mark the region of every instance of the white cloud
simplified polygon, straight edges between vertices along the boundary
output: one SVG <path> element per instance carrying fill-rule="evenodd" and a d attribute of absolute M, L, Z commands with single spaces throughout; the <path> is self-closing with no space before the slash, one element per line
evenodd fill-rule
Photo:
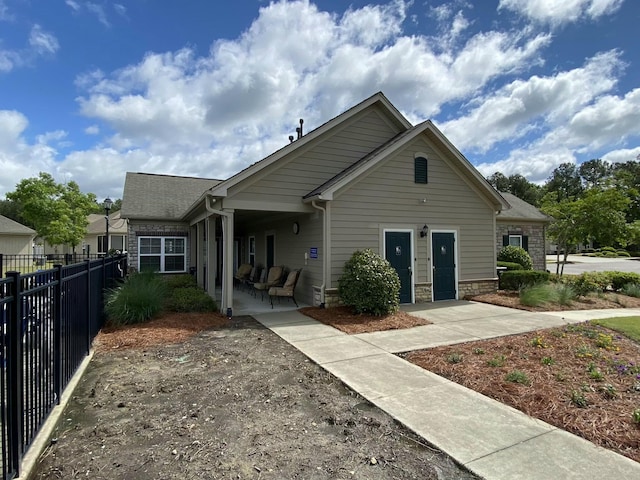
<path fill-rule="evenodd" d="M 59 44 L 55 36 L 44 31 L 40 26 L 36 24 L 31 29 L 29 40 L 29 44 L 34 50 L 36 52 L 40 54 L 54 54 L 59 48 Z"/>
<path fill-rule="evenodd" d="M 97 135 L 100 133 L 100 129 L 98 125 L 91 125 L 84 130 L 87 135 Z"/>
<path fill-rule="evenodd" d="M 555 26 L 567 23 L 576 22 L 582 18 L 587 17 L 593 20 L 605 15 L 614 13 L 622 4 L 624 0 L 500 0 L 498 10 L 503 9 L 507 9 L 534 21 Z"/>
<path fill-rule="evenodd" d="M 111 27 L 104 4 L 89 1 L 65 0 L 66 5 L 72 10 L 74 14 L 80 14 L 85 11 L 92 15 L 102 24 L 107 27 Z M 126 16 L 126 8 L 121 4 L 113 4 L 113 7 L 116 13 L 121 16 Z"/>
<path fill-rule="evenodd" d="M 616 50 L 599 54 L 587 61 L 583 67 L 557 73 L 553 76 L 542 77 L 533 76 L 526 80 L 516 80 L 482 99 L 475 100 L 480 104 L 466 115 L 445 123 L 441 127 L 444 133 L 460 148 L 484 153 L 500 141 L 511 141 L 525 136 L 533 130 L 543 128 L 536 125 L 539 121 L 546 126 L 562 124 L 595 99 L 615 86 L 617 72 L 623 65 Z"/>
<path fill-rule="evenodd" d="M 13 20 L 14 16 L 10 13 L 9 8 L 4 0 L 0 0 L 0 21 L 4 21 Z"/>
<path fill-rule="evenodd" d="M 627 149 L 622 149 L 616 150 L 609 152 L 602 156 L 602 160 L 612 163 L 622 163 L 630 161 L 640 161 L 640 146 L 636 146 L 638 147 Z"/>

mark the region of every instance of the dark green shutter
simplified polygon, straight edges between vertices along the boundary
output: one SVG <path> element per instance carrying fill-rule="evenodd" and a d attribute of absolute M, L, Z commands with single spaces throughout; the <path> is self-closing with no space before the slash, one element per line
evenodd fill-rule
<path fill-rule="evenodd" d="M 503 246 L 508 246 L 509 244 L 509 235 L 503 235 Z"/>
<path fill-rule="evenodd" d="M 415 167 L 415 183 L 421 183 L 425 184 L 428 183 L 427 170 L 427 159 L 423 157 L 418 157 L 414 159 Z"/>
<path fill-rule="evenodd" d="M 528 251 L 528 237 L 523 235 L 522 238 L 522 248 L 526 251 Z"/>

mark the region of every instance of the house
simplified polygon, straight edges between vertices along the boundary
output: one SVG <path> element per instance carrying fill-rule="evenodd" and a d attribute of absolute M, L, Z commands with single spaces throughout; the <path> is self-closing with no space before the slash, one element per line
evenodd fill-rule
<path fill-rule="evenodd" d="M 337 285 L 344 264 L 356 249 L 371 248 L 388 259 L 400 275 L 402 304 L 462 298 L 466 295 L 494 291 L 497 287 L 496 260 L 496 213 L 510 207 L 508 203 L 429 120 L 414 126 L 380 92 L 304 135 L 301 121 L 298 136 L 279 150 L 224 181 L 127 172 L 123 196 L 122 217 L 129 220 L 128 242 L 130 265 L 140 268 L 152 267 L 163 273 L 192 271 L 212 295 L 218 283 L 222 291 L 220 303 L 223 312 L 233 308 L 233 272 L 240 262 L 265 267 L 284 265 L 290 269 L 303 269 L 295 294 L 307 304 L 330 306 L 338 304 Z"/>
<path fill-rule="evenodd" d="M 500 211 L 496 217 L 496 243 L 498 251 L 505 245 L 514 245 L 524 248 L 531 256 L 534 270 L 546 270 L 546 252 L 545 248 L 546 228 L 551 218 L 530 204 L 510 193 L 502 192 L 500 193 L 510 205 L 511 209 Z"/>
<path fill-rule="evenodd" d="M 0 215 L 0 253 L 10 255 L 29 255 L 33 254 L 33 243 L 36 233 L 34 230 L 4 216 Z"/>
<path fill-rule="evenodd" d="M 127 251 L 127 220 L 122 218 L 120 210 L 109 214 L 108 218 L 109 226 L 108 230 L 109 241 L 107 250 L 106 235 L 107 228 L 106 223 L 106 216 L 103 214 L 89 214 L 88 219 L 89 223 L 87 227 L 87 232 L 82 243 L 82 249 L 84 253 L 105 253 L 109 250 Z"/>

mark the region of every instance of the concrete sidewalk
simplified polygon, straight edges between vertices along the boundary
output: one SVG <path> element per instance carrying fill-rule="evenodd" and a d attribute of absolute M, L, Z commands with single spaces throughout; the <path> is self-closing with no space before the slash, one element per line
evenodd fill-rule
<path fill-rule="evenodd" d="M 411 306 L 405 310 L 428 319 L 434 324 L 409 329 L 356 335 L 348 335 L 294 311 L 253 315 L 256 319 L 374 404 L 475 473 L 489 480 L 540 479 L 563 479 L 640 478 L 640 464 L 546 423 L 528 416 L 514 409 L 420 368 L 398 357 L 393 353 L 518 333 L 583 321 L 589 319 L 616 316 L 640 315 L 640 310 L 633 309 L 536 313 L 465 301 L 453 301 Z"/>

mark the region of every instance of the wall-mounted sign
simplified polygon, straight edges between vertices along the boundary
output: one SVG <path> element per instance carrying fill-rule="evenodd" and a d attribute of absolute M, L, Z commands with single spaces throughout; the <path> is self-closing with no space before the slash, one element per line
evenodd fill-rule
<path fill-rule="evenodd" d="M 310 247 L 309 257 L 312 259 L 317 259 L 318 257 L 318 248 L 316 247 Z"/>

